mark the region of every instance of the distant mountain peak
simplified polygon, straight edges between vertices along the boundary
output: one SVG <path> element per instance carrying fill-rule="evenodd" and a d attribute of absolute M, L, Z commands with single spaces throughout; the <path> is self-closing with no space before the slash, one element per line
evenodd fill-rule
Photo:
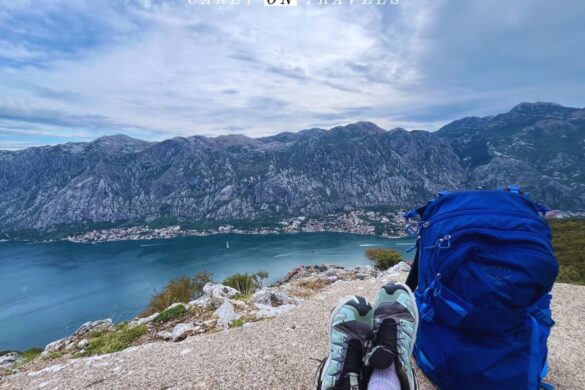
<path fill-rule="evenodd" d="M 331 129 L 328 131 L 332 134 L 340 134 L 354 136 L 367 135 L 382 134 L 387 132 L 372 122 L 364 121 L 360 121 L 343 126 L 338 126 Z"/>
<path fill-rule="evenodd" d="M 148 143 L 146 141 L 135 138 L 129 136 L 124 134 L 115 134 L 113 135 L 108 135 L 102 136 L 91 142 L 94 143 L 101 143 L 122 144 Z"/>
<path fill-rule="evenodd" d="M 132 152 L 139 151 L 151 144 L 150 142 L 130 137 L 123 134 L 102 136 L 86 144 L 91 147 L 96 147 L 100 150 L 110 153 L 115 152 Z"/>
<path fill-rule="evenodd" d="M 510 113 L 517 113 L 534 115 L 555 113 L 558 112 L 564 112 L 572 110 L 575 108 L 565 107 L 557 103 L 551 102 L 522 102 L 513 107 L 510 111 Z"/>

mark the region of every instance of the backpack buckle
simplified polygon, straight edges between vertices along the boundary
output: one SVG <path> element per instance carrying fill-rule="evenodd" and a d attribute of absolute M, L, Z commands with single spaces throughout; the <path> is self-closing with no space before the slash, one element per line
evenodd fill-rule
<path fill-rule="evenodd" d="M 440 238 L 438 239 L 436 245 L 437 248 L 440 249 L 449 249 L 451 246 L 451 235 L 447 234 Z"/>

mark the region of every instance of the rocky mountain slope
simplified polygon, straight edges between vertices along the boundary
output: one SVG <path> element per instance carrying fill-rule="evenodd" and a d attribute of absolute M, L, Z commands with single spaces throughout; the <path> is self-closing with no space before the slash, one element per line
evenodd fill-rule
<path fill-rule="evenodd" d="M 85 358 L 54 360 L 34 362 L 22 368 L 18 373 L 0 378 L 0 389 L 25 389 L 40 388 L 79 389 L 83 388 L 100 389 L 124 388 L 131 389 L 311 389 L 319 360 L 326 356 L 328 348 L 327 326 L 331 309 L 340 297 L 357 294 L 373 299 L 379 287 L 389 280 L 405 280 L 407 273 L 389 273 L 368 277 L 362 279 L 340 279 L 304 299 L 294 308 L 271 319 L 251 323 L 245 326 L 209 334 L 193 335 L 180 342 L 158 341 L 136 346 L 116 353 Z M 585 389 L 585 372 L 581 369 L 585 353 L 583 346 L 582 326 L 585 309 L 585 287 L 565 284 L 556 284 L 553 290 L 552 311 L 556 322 L 548 342 L 550 372 L 546 379 L 558 389 Z M 437 388 L 417 368 L 417 376 L 421 390 L 429 390 Z"/>
<path fill-rule="evenodd" d="M 585 110 L 563 107 L 549 103 L 522 103 L 503 115 L 481 118 L 465 118 L 451 123 L 434 133 L 399 129 L 387 131 L 370 122 L 360 122 L 327 130 L 313 129 L 255 139 L 240 135 L 176 138 L 160 142 L 146 142 L 120 135 L 100 138 L 90 143 L 71 143 L 13 151 L 0 151 L 0 235 L 13 236 L 61 231 L 80 231 L 101 225 L 110 226 L 125 223 L 196 223 L 206 221 L 251 221 L 273 220 L 283 216 L 316 215 L 355 208 L 406 207 L 424 202 L 439 190 L 482 186 L 491 187 L 519 183 L 551 208 L 580 209 L 585 207 Z"/>
<path fill-rule="evenodd" d="M 512 183 L 519 183 L 532 192 L 539 201 L 555 208 L 574 209 L 583 209 L 585 205 L 585 110 L 565 107 L 550 103 L 521 103 L 507 113 L 483 118 L 471 117 L 455 121 L 443 127 L 436 134 L 449 141 L 467 172 L 468 185 L 491 187 L 503 186 Z"/>

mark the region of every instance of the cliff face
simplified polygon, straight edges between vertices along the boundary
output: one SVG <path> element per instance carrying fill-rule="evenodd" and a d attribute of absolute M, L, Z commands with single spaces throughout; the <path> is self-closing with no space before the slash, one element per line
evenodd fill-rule
<path fill-rule="evenodd" d="M 452 122 L 435 133 L 450 142 L 467 172 L 467 181 L 469 186 L 501 187 L 510 183 L 519 183 L 533 194 L 533 197 L 550 207 L 573 210 L 585 208 L 585 110 L 565 107 L 551 103 L 521 103 L 507 113 L 483 118 L 466 118 Z"/>
<path fill-rule="evenodd" d="M 253 220 L 303 214 L 318 215 L 342 209 L 387 206 L 410 206 L 425 202 L 438 190 L 480 186 L 493 187 L 517 182 L 550 207 L 569 209 L 584 208 L 585 201 L 585 110 L 568 108 L 550 104 L 522 104 L 505 114 L 483 118 L 467 118 L 453 122 L 434 133 L 396 129 L 386 131 L 369 122 L 361 122 L 329 130 L 315 129 L 255 139 L 239 135 L 210 138 L 202 137 L 176 138 L 156 143 L 142 141 L 123 136 L 103 137 L 88 143 L 71 143 L 49 147 L 31 148 L 14 152 L 0 151 L 0 232 L 35 231 L 47 232 L 67 226 L 81 228 L 100 223 L 151 221 L 188 222 L 207 220 Z"/>

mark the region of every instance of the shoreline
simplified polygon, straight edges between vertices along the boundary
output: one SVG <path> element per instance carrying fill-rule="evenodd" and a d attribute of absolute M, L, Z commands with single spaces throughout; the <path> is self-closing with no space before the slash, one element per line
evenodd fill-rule
<path fill-rule="evenodd" d="M 244 231 L 218 232 L 191 234 L 183 234 L 167 237 L 149 237 L 127 238 L 89 241 L 81 241 L 64 238 L 59 240 L 37 241 L 30 241 L 36 243 L 48 243 L 61 241 L 65 241 L 80 244 L 90 244 L 90 245 L 102 243 L 117 242 L 140 241 L 168 240 L 177 238 L 200 237 L 208 237 L 222 235 L 262 236 L 263 235 L 291 235 L 300 234 L 323 233 L 327 233 L 348 234 L 366 236 L 390 239 L 399 239 L 408 237 L 407 234 L 394 236 L 386 235 L 379 235 L 372 233 L 365 233 L 356 231 L 340 230 L 322 230 L 318 231 L 295 231 L 291 232 L 273 231 L 264 232 Z"/>
<path fill-rule="evenodd" d="M 71 235 L 62 239 L 68 241 L 79 243 L 88 243 L 166 239 L 181 237 L 206 236 L 221 234 L 263 235 L 272 234 L 315 233 L 324 232 L 368 235 L 389 238 L 401 238 L 406 236 L 406 221 L 402 215 L 402 211 L 386 212 L 358 210 L 351 212 L 332 214 L 317 218 L 299 216 L 282 220 L 270 226 L 239 227 L 231 224 L 223 224 L 216 227 L 201 229 L 190 229 L 177 225 L 158 228 L 152 228 L 146 225 L 123 228 L 97 229 L 75 235 Z"/>
<path fill-rule="evenodd" d="M 200 233 L 198 234 L 184 234 L 167 237 L 150 237 L 126 238 L 102 240 L 86 241 L 71 239 L 69 237 L 58 239 L 41 240 L 25 239 L 4 239 L 0 240 L 0 244 L 5 243 L 14 243 L 18 242 L 36 244 L 43 244 L 59 242 L 69 242 L 77 244 L 95 244 L 117 242 L 140 241 L 168 240 L 177 238 L 200 237 L 208 237 L 220 235 L 249 235 L 251 236 L 256 235 L 260 236 L 265 235 L 292 235 L 299 234 L 322 233 L 327 233 L 348 234 L 391 239 L 397 239 L 408 238 L 409 234 L 395 235 L 382 235 L 371 233 L 365 233 L 356 231 L 340 230 L 323 230 L 319 231 L 297 231 L 287 232 L 279 231 L 259 232 L 249 231 Z"/>

